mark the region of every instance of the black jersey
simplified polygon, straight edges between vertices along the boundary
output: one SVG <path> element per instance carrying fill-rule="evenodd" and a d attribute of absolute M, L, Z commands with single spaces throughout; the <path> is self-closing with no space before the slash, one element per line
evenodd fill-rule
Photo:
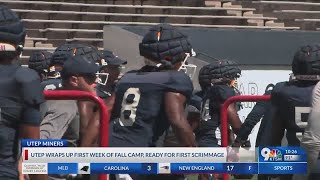
<path fill-rule="evenodd" d="M 40 105 L 40 103 L 44 102 L 44 98 L 40 84 L 40 80 L 38 74 L 34 70 L 16 65 L 0 65 L 0 115 L 0 179 L 3 177 L 15 179 L 18 179 L 17 164 L 18 147 L 19 135 L 19 126 L 23 124 L 40 125 L 40 119 L 35 119 L 29 120 L 24 119 L 24 109 L 30 106 Z"/>
<path fill-rule="evenodd" d="M 235 89 L 226 85 L 214 85 L 208 89 L 204 92 L 199 93 L 199 96 L 202 96 L 202 100 L 201 121 L 198 129 L 196 133 L 197 143 L 198 141 L 199 146 L 214 147 L 218 146 L 218 140 L 221 135 L 219 127 L 221 123 L 220 122 L 220 115 L 221 105 L 229 98 L 236 95 Z"/>
<path fill-rule="evenodd" d="M 297 82 L 285 82 L 277 83 L 272 92 L 271 97 L 271 102 L 274 107 L 279 118 L 283 123 L 282 123 L 284 127 L 287 131 L 287 138 L 289 146 L 299 146 L 300 142 L 297 137 L 295 133 L 303 133 L 305 127 L 308 119 L 308 115 L 310 111 L 312 92 L 316 82 L 307 82 L 309 83 L 299 81 Z M 272 124 L 276 126 L 278 124 Z"/>

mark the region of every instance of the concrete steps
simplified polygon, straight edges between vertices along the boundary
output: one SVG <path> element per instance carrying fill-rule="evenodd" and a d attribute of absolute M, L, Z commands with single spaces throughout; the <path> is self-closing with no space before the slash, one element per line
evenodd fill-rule
<path fill-rule="evenodd" d="M 214 1 L 206 0 L 205 2 L 205 6 L 212 7 L 222 7 L 222 3 L 219 1 Z"/>
<path fill-rule="evenodd" d="M 318 26 L 319 28 L 320 23 L 306 22 L 296 22 L 295 19 L 315 19 L 320 18 L 320 13 L 318 13 L 320 10 L 320 6 L 318 5 L 313 5 L 312 3 L 298 4 L 294 2 L 291 4 L 285 3 L 287 4 L 274 4 L 257 2 L 239 1 L 234 3 L 234 4 L 241 5 L 246 8 L 255 8 L 257 12 L 262 14 L 265 16 L 272 16 L 278 18 L 277 24 L 279 22 L 283 22 L 285 26 L 289 27 L 290 26 L 296 26 L 301 28 L 301 30 L 310 30 L 314 31 Z M 282 10 L 286 10 L 283 13 Z M 315 2 L 317 1 L 312 1 Z M 303 11 L 308 11 L 306 12 Z"/>
<path fill-rule="evenodd" d="M 241 3 L 233 1 L 222 1 L 210 0 L 206 0 L 205 2 L 206 6 L 219 7 L 226 7 L 239 8 L 243 8 L 243 6 L 241 4 Z M 247 23 L 249 25 L 264 26 L 268 25 L 274 27 L 285 27 L 284 24 L 284 23 L 275 22 L 274 20 L 262 21 L 264 20 L 247 20 L 246 24 Z M 243 16 L 262 17 L 264 17 L 265 14 L 252 11 L 247 11 L 242 13 L 237 11 L 228 10 L 227 13 L 228 15 Z M 265 16 L 266 17 L 273 17 L 273 14 L 269 14 L 269 16 Z M 255 5 L 254 7 L 250 7 L 252 8 L 256 8 Z"/>

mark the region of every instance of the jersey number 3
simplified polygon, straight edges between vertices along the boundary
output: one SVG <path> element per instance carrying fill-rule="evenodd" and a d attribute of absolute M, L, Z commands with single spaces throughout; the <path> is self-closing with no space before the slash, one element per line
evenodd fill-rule
<path fill-rule="evenodd" d="M 121 111 L 120 124 L 122 126 L 132 126 L 136 119 L 136 113 L 138 104 L 139 104 L 141 93 L 139 89 L 140 88 L 129 88 L 124 94 Z"/>

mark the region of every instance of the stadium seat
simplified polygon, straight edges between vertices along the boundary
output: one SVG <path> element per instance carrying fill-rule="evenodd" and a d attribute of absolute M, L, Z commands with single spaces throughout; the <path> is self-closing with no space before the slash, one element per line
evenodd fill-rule
<path fill-rule="evenodd" d="M 274 4 L 289 5 L 303 5 L 316 6 L 320 6 L 320 3 L 306 2 L 304 2 L 300 1 L 302 2 L 288 1 L 253 1 L 253 3 L 266 4 Z"/>
<path fill-rule="evenodd" d="M 277 20 L 277 18 L 271 17 L 266 17 L 244 16 L 226 16 L 192 15 L 180 15 L 158 14 L 138 14 L 116 13 L 107 13 L 87 12 L 65 11 L 51 11 L 35 10 L 13 9 L 15 12 L 20 13 L 49 14 L 49 19 L 53 19 L 52 15 L 73 15 L 77 15 L 95 16 L 99 16 L 108 21 L 115 21 L 119 20 L 110 17 L 124 17 L 120 20 L 124 21 L 125 20 L 135 22 L 150 20 L 147 22 L 164 23 L 187 23 L 185 24 L 200 23 L 195 20 L 201 19 L 199 20 L 210 20 L 208 21 L 203 21 L 202 25 L 203 24 L 215 24 L 219 23 L 219 21 L 216 23 L 211 20 L 217 19 L 224 20 L 228 19 L 233 20 L 240 20 L 238 24 L 241 24 L 242 20 L 259 20 L 263 21 L 264 26 L 268 21 L 272 21 Z M 36 19 L 24 19 L 25 22 L 34 22 L 38 23 L 40 22 L 44 22 L 48 23 L 49 21 L 44 20 L 44 21 Z M 56 23 L 60 21 L 52 21 Z M 77 19 L 83 19 L 82 17 Z M 89 23 L 89 21 L 84 21 Z M 77 23 L 72 23 L 75 24 Z"/>
<path fill-rule="evenodd" d="M 75 38 L 71 39 L 66 39 L 66 43 L 67 42 L 82 41 L 87 42 L 85 41 L 90 42 L 103 42 L 103 39 L 101 38 Z"/>
<path fill-rule="evenodd" d="M 59 37 L 60 40 L 62 38 L 67 39 L 71 39 L 76 37 L 76 35 L 81 34 L 82 34 L 82 37 L 102 37 L 103 32 L 102 28 L 101 30 L 95 29 L 75 29 L 57 28 L 47 28 L 43 29 L 39 29 L 39 32 L 46 36 L 51 33 L 51 38 L 55 37 Z M 79 36 L 78 37 L 79 39 Z"/>
<path fill-rule="evenodd" d="M 295 19 L 295 21 L 300 22 L 320 22 L 320 19 Z"/>
<path fill-rule="evenodd" d="M 238 8 L 216 7 L 197 7 L 175 6 L 165 6 L 143 5 L 125 5 L 103 4 L 97 4 L 75 3 L 58 2 L 36 1 L 18 1 L 4 0 L 0 0 L 0 2 L 6 3 L 14 7 L 18 4 L 27 5 L 39 6 L 43 5 L 56 6 L 61 6 L 59 7 L 68 6 L 74 8 L 80 7 L 85 10 L 86 8 L 90 8 L 95 9 L 103 8 L 104 13 L 107 8 L 120 9 L 118 8 L 124 9 L 122 8 L 131 9 L 135 9 L 136 11 L 140 11 L 142 14 L 144 9 L 151 9 L 155 10 L 159 9 L 165 12 L 170 12 L 170 10 L 191 10 L 212 11 L 224 11 L 228 10 L 244 12 L 249 11 L 253 11 L 256 9 L 252 8 Z"/>
<path fill-rule="evenodd" d="M 294 20 L 297 19 L 320 19 L 320 10 L 319 12 L 320 3 L 312 2 L 306 2 L 300 1 L 302 2 L 288 1 L 253 1 L 251 2 L 247 1 L 238 1 L 233 4 L 239 4 L 243 7 L 250 8 L 254 8 L 265 16 L 277 17 L 279 21 L 283 21 L 285 26 L 299 26 L 301 30 L 316 30 L 318 24 L 314 22 L 308 21 Z"/>
<path fill-rule="evenodd" d="M 229 25 L 215 25 L 195 24 L 172 24 L 173 26 L 184 27 L 198 27 L 217 28 L 239 28 L 258 29 L 277 29 L 292 30 L 296 30 L 300 28 L 298 27 L 284 27 L 264 26 L 249 26 Z M 100 30 L 80 29 L 67 29 L 51 28 L 48 28 L 44 29 L 40 29 L 39 31 L 44 33 L 45 32 L 79 32 L 98 33 L 102 33 L 103 31 L 104 30 Z M 155 25 L 159 23 L 139 22 L 120 22 L 104 21 L 106 22 L 102 22 L 106 25 Z M 66 21 L 61 21 L 59 22 L 63 23 Z M 83 23 L 85 23 L 86 22 L 80 21 Z M 89 22 L 92 23 L 92 21 Z"/>
<path fill-rule="evenodd" d="M 320 11 L 315 11 L 299 10 L 293 9 L 295 10 L 276 10 L 272 11 L 277 15 L 278 18 L 285 19 L 307 19 L 311 17 L 314 18 L 320 18 Z"/>

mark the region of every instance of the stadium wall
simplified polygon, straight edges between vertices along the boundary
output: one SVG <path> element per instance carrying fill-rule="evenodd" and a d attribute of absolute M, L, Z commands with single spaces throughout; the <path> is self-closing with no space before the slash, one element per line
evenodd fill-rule
<path fill-rule="evenodd" d="M 313 44 L 320 41 L 320 32 L 302 31 L 262 30 L 240 29 L 225 29 L 203 28 L 180 28 L 184 33 L 188 35 L 195 51 L 198 52 L 198 56 L 189 60 L 192 63 L 198 66 L 197 70 L 213 60 L 199 53 L 203 53 L 215 58 L 233 60 L 240 64 L 242 70 L 266 70 L 254 73 L 263 78 L 275 70 L 282 71 L 290 71 L 291 67 L 291 62 L 295 51 L 302 45 L 309 44 Z M 138 45 L 150 27 L 148 26 L 109 26 L 104 26 L 104 48 L 114 51 L 119 56 L 128 60 L 127 70 L 136 69 L 143 65 L 143 60 L 139 53 Z M 196 77 L 193 81 L 196 88 L 199 88 Z"/>

